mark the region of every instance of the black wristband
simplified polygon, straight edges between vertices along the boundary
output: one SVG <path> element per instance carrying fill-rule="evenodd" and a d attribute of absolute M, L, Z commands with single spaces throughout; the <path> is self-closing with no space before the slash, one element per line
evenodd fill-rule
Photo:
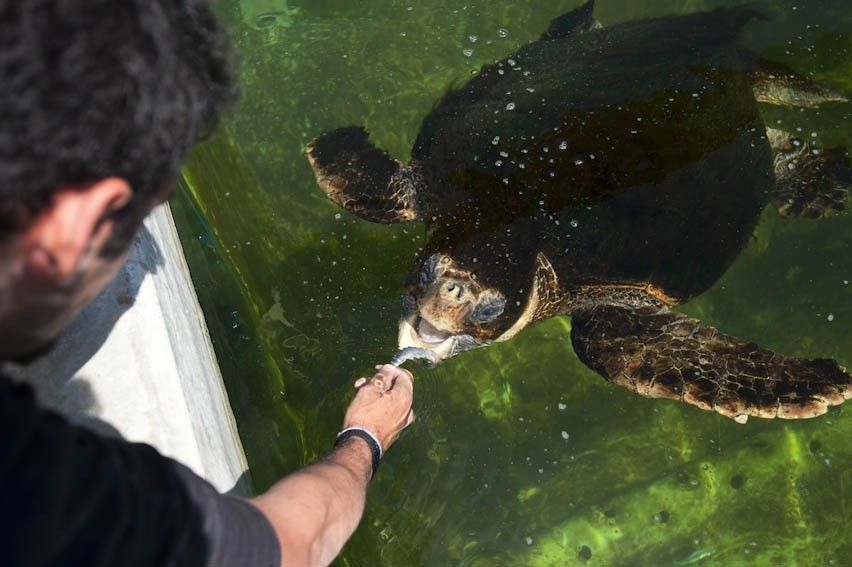
<path fill-rule="evenodd" d="M 382 456 L 382 449 L 376 437 L 370 432 L 365 429 L 357 427 L 353 427 L 342 430 L 338 434 L 334 446 L 338 446 L 351 437 L 358 437 L 366 441 L 370 449 L 372 458 L 372 468 L 371 479 L 374 477 Z"/>

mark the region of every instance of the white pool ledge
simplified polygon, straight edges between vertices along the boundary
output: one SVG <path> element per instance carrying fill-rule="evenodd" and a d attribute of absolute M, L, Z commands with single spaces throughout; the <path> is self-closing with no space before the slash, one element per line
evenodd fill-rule
<path fill-rule="evenodd" d="M 91 428 L 154 446 L 162 453 L 181 461 L 223 491 L 246 494 L 246 461 L 212 346 L 168 205 L 158 207 L 145 222 L 145 229 L 135 241 L 126 263 L 116 280 L 87 308 L 61 338 L 51 355 L 24 368 L 12 368 L 13 376 L 33 384 L 42 403 Z"/>

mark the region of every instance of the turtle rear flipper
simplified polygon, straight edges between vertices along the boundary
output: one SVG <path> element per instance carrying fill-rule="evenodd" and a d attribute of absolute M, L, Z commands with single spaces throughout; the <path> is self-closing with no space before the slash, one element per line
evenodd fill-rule
<path fill-rule="evenodd" d="M 842 147 L 824 149 L 813 146 L 804 140 L 781 130 L 767 128 L 767 135 L 774 154 L 774 170 L 776 181 L 776 187 L 772 197 L 773 204 L 779 213 L 785 217 L 820 218 L 830 216 L 844 209 L 850 187 L 852 187 L 852 166 L 846 149 Z"/>
<path fill-rule="evenodd" d="M 749 416 L 792 419 L 813 417 L 825 413 L 829 407 L 852 397 L 852 377 L 833 360 L 823 359 L 810 360 L 787 357 L 724 334 L 682 314 L 650 308 L 634 309 L 610 306 L 597 306 L 577 314 L 572 321 L 572 340 L 576 353 L 584 363 L 610 381 L 647 397 L 679 400 L 732 418 L 743 424 Z"/>
<path fill-rule="evenodd" d="M 307 148 L 308 157 L 319 185 L 333 201 L 347 210 L 367 220 L 380 223 L 392 223 L 417 220 L 419 216 L 416 203 L 417 177 L 413 171 L 370 143 L 367 132 L 362 127 L 347 127 L 325 133 L 314 140 Z"/>
<path fill-rule="evenodd" d="M 754 61 L 754 66 L 751 71 L 752 89 L 755 99 L 759 102 L 782 106 L 813 108 L 827 102 L 848 102 L 847 97 L 817 83 L 782 64 L 761 59 Z"/>

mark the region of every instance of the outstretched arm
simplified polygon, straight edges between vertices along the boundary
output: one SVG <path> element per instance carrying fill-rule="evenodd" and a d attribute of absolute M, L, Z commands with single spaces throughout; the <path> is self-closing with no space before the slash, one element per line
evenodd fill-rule
<path fill-rule="evenodd" d="M 252 500 L 271 523 L 278 537 L 281 548 L 282 566 L 327 566 L 340 551 L 357 526 L 363 513 L 368 483 L 372 474 L 372 455 L 368 442 L 358 437 L 349 437 L 323 459 L 282 479 L 264 494 Z M 413 396 L 413 378 L 407 371 L 386 365 L 370 380 L 362 379 L 356 382 L 357 394 L 347 411 L 343 428 L 360 427 L 370 431 L 377 437 L 383 451 L 388 449 L 406 426 L 415 419 L 411 408 Z"/>

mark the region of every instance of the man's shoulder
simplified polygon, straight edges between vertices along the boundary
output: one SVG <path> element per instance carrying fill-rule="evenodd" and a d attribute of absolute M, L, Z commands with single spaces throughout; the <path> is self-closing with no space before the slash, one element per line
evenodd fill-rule
<path fill-rule="evenodd" d="M 102 436 L 72 423 L 60 415 L 39 405 L 32 387 L 0 374 L 0 487 L 0 548 L 11 565 L 48 565 L 63 557 L 81 557 L 85 565 L 111 565 L 120 564 L 159 565 L 164 557 L 179 565 L 279 565 L 278 538 L 266 518 L 248 502 L 219 494 L 212 485 L 176 461 L 163 456 L 148 445 Z"/>

